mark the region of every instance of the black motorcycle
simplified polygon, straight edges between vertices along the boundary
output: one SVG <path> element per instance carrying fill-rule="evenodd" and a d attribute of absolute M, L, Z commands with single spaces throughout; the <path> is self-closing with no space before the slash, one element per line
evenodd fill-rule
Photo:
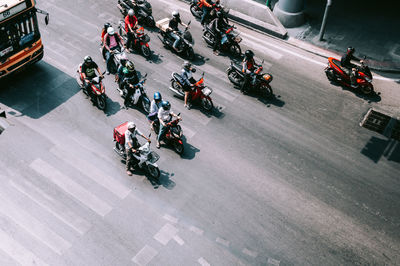
<path fill-rule="evenodd" d="M 271 80 L 272 82 L 273 76 L 268 73 L 262 73 L 263 68 L 261 64 L 254 72 L 256 76 L 255 82 L 250 81 L 248 87 L 248 92 L 257 92 L 266 98 L 272 98 L 274 94 L 270 85 Z M 242 71 L 242 66 L 235 63 L 232 60 L 227 72 L 228 78 L 234 85 L 239 86 L 243 84 L 246 75 Z M 262 63 L 265 61 L 263 59 Z"/>
<path fill-rule="evenodd" d="M 218 5 L 213 6 L 209 14 L 205 19 L 204 23 L 206 24 L 210 23 L 213 19 L 217 17 L 216 14 L 217 11 L 221 12 L 226 16 L 229 12 L 229 10 L 224 8 L 222 5 L 218 4 Z M 203 12 L 202 8 L 199 7 L 199 0 L 192 0 L 192 2 L 190 6 L 190 10 L 192 14 L 195 18 L 200 20 L 203 14 Z"/>
<path fill-rule="evenodd" d="M 134 91 L 129 100 L 130 103 L 136 106 L 140 106 L 147 114 L 150 112 L 150 100 L 147 95 L 146 91 L 144 87 L 144 84 L 146 80 L 147 74 L 146 74 L 139 83 L 135 84 L 131 84 L 133 83 L 128 81 L 124 82 L 124 86 L 119 85 L 117 89 L 120 94 L 121 98 L 125 98 L 127 94 L 129 89 Z M 131 86 L 128 89 L 127 86 Z"/>
<path fill-rule="evenodd" d="M 239 36 L 240 32 L 236 31 L 234 26 L 229 25 L 224 31 L 224 32 L 221 37 L 221 39 L 220 50 L 225 51 L 231 54 L 236 57 L 239 57 L 241 54 L 241 49 L 239 45 L 239 44 L 242 40 L 243 39 Z M 215 32 L 208 26 L 210 25 L 206 25 L 203 30 L 203 34 L 202 38 L 205 40 L 208 45 L 213 46 L 215 42 Z"/>
<path fill-rule="evenodd" d="M 152 7 L 150 3 L 145 0 L 136 0 L 134 4 L 132 0 L 118 0 L 118 2 L 117 6 L 123 16 L 126 16 L 129 10 L 129 9 L 133 9 L 138 20 L 139 24 L 144 25 L 151 27 L 155 27 L 155 21 L 152 15 Z"/>
<path fill-rule="evenodd" d="M 179 32 L 180 40 L 178 47 L 178 53 L 183 56 L 190 60 L 193 60 L 195 56 L 193 48 L 194 43 L 194 39 L 193 39 L 191 34 L 188 30 L 187 26 L 186 28 L 183 32 Z M 175 39 L 171 36 L 170 31 L 168 27 L 169 23 L 169 19 L 164 19 L 158 22 L 157 21 L 157 25 L 160 29 L 159 34 L 159 38 L 166 47 L 170 47 L 173 51 L 173 45 L 175 41 Z M 189 21 L 188 25 L 189 26 L 191 22 Z"/>

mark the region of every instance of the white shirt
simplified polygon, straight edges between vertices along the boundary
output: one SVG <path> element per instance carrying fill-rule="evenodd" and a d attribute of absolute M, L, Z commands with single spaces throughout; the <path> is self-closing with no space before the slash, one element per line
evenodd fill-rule
<path fill-rule="evenodd" d="M 168 122 L 171 118 L 172 112 L 169 110 L 164 110 L 162 106 L 160 109 L 159 107 L 158 114 L 158 118 L 160 119 L 164 122 Z"/>
<path fill-rule="evenodd" d="M 134 132 L 129 131 L 131 130 L 126 130 L 125 133 L 125 148 L 128 149 L 130 148 L 128 143 L 131 142 L 129 143 L 133 144 L 133 139 L 137 138 L 136 137 L 136 135 L 144 135 L 137 129 L 136 128 Z"/>
<path fill-rule="evenodd" d="M 161 106 L 161 100 L 158 105 L 155 101 L 156 100 L 152 100 L 151 103 L 149 115 L 150 114 L 157 112 L 158 112 L 159 108 L 160 104 Z"/>

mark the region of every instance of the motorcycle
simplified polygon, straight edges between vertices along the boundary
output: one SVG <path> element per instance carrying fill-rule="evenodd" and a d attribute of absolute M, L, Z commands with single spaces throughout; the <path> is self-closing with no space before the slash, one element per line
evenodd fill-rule
<path fill-rule="evenodd" d="M 237 28 L 233 25 L 226 29 L 224 34 L 222 35 L 220 48 L 222 51 L 226 51 L 230 52 L 233 56 L 239 57 L 241 54 L 241 49 L 239 45 L 239 44 L 242 40 L 242 38 L 238 35 L 241 34 L 237 31 L 233 29 Z M 215 34 L 213 30 L 208 26 L 210 25 L 206 25 L 203 30 L 203 38 L 206 42 L 208 45 L 213 46 L 215 42 Z"/>
<path fill-rule="evenodd" d="M 166 133 L 164 137 L 164 141 L 168 144 L 172 146 L 175 151 L 176 152 L 180 155 L 182 155 L 184 151 L 184 147 L 182 139 L 183 131 L 180 125 L 178 125 L 180 119 L 176 119 L 167 123 L 168 128 Z M 160 123 L 158 119 L 156 119 L 153 125 L 154 130 L 157 135 L 158 135 L 160 126 Z M 178 117 L 180 114 L 179 112 Z"/>
<path fill-rule="evenodd" d="M 332 82 L 336 82 L 341 84 L 352 89 L 351 85 L 350 74 L 347 69 L 341 67 L 340 60 L 336 59 L 332 57 L 328 57 L 328 65 L 325 69 L 325 73 L 328 79 Z M 374 92 L 374 88 L 372 84 L 372 74 L 368 66 L 364 64 L 364 60 L 361 60 L 361 67 L 356 66 L 357 72 L 357 77 L 356 81 L 359 89 L 363 93 L 367 95 Z"/>
<path fill-rule="evenodd" d="M 249 83 L 250 91 L 254 90 L 258 92 L 266 98 L 270 98 L 273 97 L 273 92 L 270 83 L 274 77 L 268 73 L 262 73 L 263 68 L 261 64 L 254 73 L 256 76 L 255 84 Z M 245 74 L 242 71 L 242 66 L 238 65 L 231 61 L 230 67 L 226 70 L 227 72 L 228 78 L 230 82 L 237 86 L 241 86 L 244 81 Z M 263 59 L 262 63 L 265 61 Z"/>
<path fill-rule="evenodd" d="M 134 91 L 134 92 L 131 97 L 130 102 L 132 104 L 136 106 L 140 105 L 143 110 L 148 114 L 150 111 L 150 100 L 147 95 L 146 91 L 144 87 L 144 84 L 147 78 L 147 74 L 146 74 L 139 83 L 138 83 L 134 85 L 129 83 L 127 86 L 130 86 Z M 122 98 L 125 98 L 128 92 L 128 88 L 123 88 L 117 87 L 117 89 L 120 94 Z"/>
<path fill-rule="evenodd" d="M 141 27 L 135 30 L 135 34 L 136 38 L 134 39 L 132 47 L 127 47 L 130 48 L 135 49 L 140 51 L 147 59 L 151 56 L 151 51 L 149 45 L 150 37 L 146 34 L 144 33 L 144 29 L 145 28 Z M 127 33 L 125 30 L 125 22 L 121 20 L 118 27 L 119 29 L 119 33 L 126 43 L 127 43 Z"/>
<path fill-rule="evenodd" d="M 159 160 L 160 156 L 155 152 L 150 149 L 150 142 L 146 142 L 146 143 L 137 149 L 138 153 L 133 153 L 133 157 L 138 161 L 135 166 L 146 171 L 153 179 L 158 179 L 160 175 L 160 171 L 158 165 L 155 163 Z M 128 122 L 126 122 L 113 129 L 113 137 L 115 144 L 114 151 L 125 160 L 127 158 L 125 146 L 125 133 L 127 129 Z"/>
<path fill-rule="evenodd" d="M 194 43 L 194 39 L 193 39 L 191 34 L 188 30 L 187 26 L 186 28 L 182 33 L 178 33 L 180 36 L 180 41 L 178 47 L 178 53 L 184 56 L 189 60 L 193 60 L 195 56 L 193 48 Z M 169 47 L 173 50 L 173 44 L 176 40 L 170 35 L 170 31 L 168 26 L 169 24 L 169 18 L 164 18 L 166 19 L 161 20 L 156 23 L 157 27 L 160 29 L 159 33 L 160 35 L 158 36 L 161 41 L 164 45 L 164 46 Z M 189 21 L 188 25 L 189 26 L 191 22 Z"/>
<path fill-rule="evenodd" d="M 215 17 L 216 19 L 216 12 L 221 12 L 225 15 L 229 14 L 229 10 L 225 9 L 222 5 L 218 4 L 216 5 L 214 5 L 211 10 L 208 17 L 207 16 L 204 22 L 206 24 L 210 23 Z M 203 12 L 202 8 L 199 7 L 200 1 L 196 0 L 193 0 L 190 6 L 190 10 L 192 14 L 195 18 L 200 20 L 203 14 Z"/>
<path fill-rule="evenodd" d="M 210 94 L 212 93 L 212 89 L 204 85 L 204 71 L 201 77 L 194 85 L 193 88 L 189 93 L 188 101 L 195 103 L 199 103 L 206 111 L 210 111 L 213 107 L 213 103 Z M 170 90 L 180 97 L 184 97 L 185 94 L 183 90 L 183 85 L 181 76 L 178 73 L 174 72 L 172 74 Z"/>
<path fill-rule="evenodd" d="M 106 109 L 107 97 L 105 93 L 105 88 L 102 82 L 103 78 L 98 76 L 90 80 L 90 92 L 86 90 L 85 86 L 84 85 L 84 79 L 82 73 L 82 64 L 80 64 L 78 68 L 77 73 L 76 79 L 79 86 L 85 94 L 89 96 L 91 100 L 99 109 L 104 111 Z M 106 73 L 104 72 L 101 74 L 103 75 Z"/>
<path fill-rule="evenodd" d="M 135 12 L 135 16 L 137 17 L 139 24 L 144 25 L 151 27 L 155 27 L 155 21 L 153 16 L 152 15 L 152 7 L 150 3 L 148 1 L 144 0 L 136 0 L 136 3 L 132 3 L 134 2 L 130 0 L 118 0 L 118 2 L 117 6 L 123 16 L 125 17 L 130 9 L 133 9 Z"/>

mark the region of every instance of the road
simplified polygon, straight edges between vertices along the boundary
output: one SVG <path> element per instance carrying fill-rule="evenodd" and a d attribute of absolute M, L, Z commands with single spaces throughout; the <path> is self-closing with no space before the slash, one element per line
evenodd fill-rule
<path fill-rule="evenodd" d="M 126 175 L 123 164 L 113 150 L 112 129 L 125 121 L 134 120 L 140 130 L 149 133 L 149 126 L 144 115 L 136 109 L 122 110 L 122 100 L 110 75 L 104 81 L 109 98 L 106 112 L 100 111 L 80 92 L 75 80 L 76 67 L 88 53 L 105 69 L 99 51 L 100 30 L 105 21 L 117 23 L 121 16 L 112 1 L 49 1 L 38 1 L 39 7 L 51 13 L 50 25 L 45 26 L 41 18 L 41 29 L 45 50 L 45 59 L 25 72 L 1 82 L 0 102 L 7 111 L 11 125 L 0 137 L 0 177 L 2 184 L 0 191 L 0 265 L 289 265 L 352 265 L 356 264 L 395 265 L 400 263 L 400 179 L 400 148 L 398 144 L 390 155 L 383 152 L 389 143 L 384 137 L 359 126 L 360 120 L 371 106 L 395 108 L 395 99 L 390 92 L 399 92 L 399 85 L 387 79 L 375 79 L 374 84 L 382 92 L 381 96 L 369 99 L 328 83 L 323 70 L 327 60 L 238 25 L 243 37 L 242 49 L 254 49 L 258 60 L 265 59 L 264 70 L 275 76 L 272 85 L 277 99 L 267 101 L 253 96 L 243 95 L 228 82 L 225 71 L 230 62 L 227 56 L 216 57 L 200 38 L 201 32 L 200 23 L 192 19 L 185 2 L 160 0 L 152 2 L 154 17 L 162 19 L 178 8 L 185 22 L 192 20 L 191 31 L 195 39 L 197 77 L 204 71 L 206 84 L 214 89 L 212 96 L 216 109 L 210 115 L 197 109 L 186 110 L 181 99 L 173 97 L 168 91 L 170 72 L 179 70 L 183 60 L 162 46 L 155 32 L 150 32 L 150 46 L 155 55 L 148 61 L 136 54 L 129 55 L 142 75 L 148 74 L 146 85 L 149 96 L 158 91 L 171 102 L 173 111 L 181 113 L 185 142 L 185 153 L 181 158 L 169 148 L 163 147 L 159 150 L 162 175 L 159 182 L 149 179 L 139 170 L 131 177 Z"/>

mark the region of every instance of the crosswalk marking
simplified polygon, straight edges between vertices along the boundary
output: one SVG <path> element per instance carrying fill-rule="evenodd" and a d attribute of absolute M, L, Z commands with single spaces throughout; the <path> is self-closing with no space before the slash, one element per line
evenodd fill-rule
<path fill-rule="evenodd" d="M 210 264 L 202 257 L 198 259 L 198 263 L 203 266 L 210 266 Z"/>
<path fill-rule="evenodd" d="M 133 259 L 132 257 L 132 261 L 138 265 L 143 266 L 147 265 L 158 253 L 159 252 L 152 247 L 147 245 L 145 245 L 136 255 Z"/>
<path fill-rule="evenodd" d="M 123 199 L 129 194 L 131 190 L 116 181 L 110 176 L 106 174 L 97 167 L 89 162 L 83 160 L 79 157 L 73 154 L 60 146 L 55 146 L 49 151 L 60 159 L 66 162 L 84 174 L 88 177 L 108 190 L 117 196 L 118 198 Z"/>
<path fill-rule="evenodd" d="M 81 235 L 85 233 L 90 229 L 91 225 L 90 223 L 78 216 L 73 212 L 69 210 L 65 205 L 57 201 L 45 192 L 28 181 L 23 181 L 24 185 L 21 185 L 10 180 L 10 185 L 17 190 L 29 198 L 43 208 L 76 231 Z M 54 211 L 56 204 L 60 206 L 57 208 L 63 211 Z"/>
<path fill-rule="evenodd" d="M 26 266 L 44 266 L 48 265 L 30 251 L 21 245 L 7 234 L 7 233 L 0 229 L 0 250 L 4 251 L 7 254 L 13 259 L 20 264 Z"/>
<path fill-rule="evenodd" d="M 52 250 L 59 255 L 62 255 L 64 251 L 70 248 L 71 244 L 67 241 L 49 229 L 35 218 L 25 211 L 4 197 L 0 193 L 0 213 L 9 218 L 13 221 L 18 225 L 28 232 L 41 242 L 47 246 Z"/>
<path fill-rule="evenodd" d="M 103 217 L 112 210 L 112 207 L 94 195 L 89 191 L 82 187 L 74 181 L 46 162 L 39 158 L 30 164 L 31 168 L 43 176 L 63 190 L 75 198 L 89 208 L 98 214 Z"/>
<path fill-rule="evenodd" d="M 153 238 L 155 239 L 162 244 L 165 245 L 177 234 L 178 230 L 176 227 L 168 223 L 166 223 L 156 234 Z"/>

